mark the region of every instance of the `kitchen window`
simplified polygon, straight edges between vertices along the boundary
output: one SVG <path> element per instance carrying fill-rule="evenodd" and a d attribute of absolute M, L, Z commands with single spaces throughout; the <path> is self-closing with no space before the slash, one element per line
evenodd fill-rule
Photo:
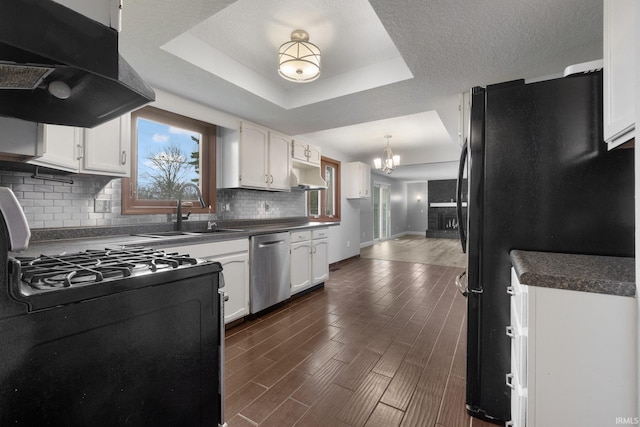
<path fill-rule="evenodd" d="M 175 214 L 179 190 L 186 182 L 198 185 L 207 204 L 211 205 L 211 211 L 215 212 L 216 193 L 215 174 L 215 141 L 216 129 L 214 125 L 202 122 L 152 107 L 145 107 L 132 113 L 131 178 L 122 178 L 122 214 Z M 208 212 L 200 207 L 195 192 L 185 192 L 183 199 L 183 208 L 196 213 Z"/>
<path fill-rule="evenodd" d="M 326 157 L 322 156 L 321 161 L 321 177 L 326 181 L 327 188 L 322 190 L 312 190 L 308 192 L 308 208 L 309 218 L 315 221 L 340 221 L 340 162 Z"/>

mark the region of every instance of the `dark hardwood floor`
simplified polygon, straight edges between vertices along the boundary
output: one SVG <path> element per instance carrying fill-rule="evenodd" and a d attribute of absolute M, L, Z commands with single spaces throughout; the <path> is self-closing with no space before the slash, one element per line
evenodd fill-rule
<path fill-rule="evenodd" d="M 225 375 L 226 383 L 225 417 L 229 426 L 436 426 L 443 427 L 466 426 L 482 427 L 493 425 L 469 418 L 464 409 L 465 371 L 465 299 L 455 290 L 454 277 L 462 271 L 460 267 L 371 258 L 360 258 L 332 270 L 324 288 L 303 296 L 270 313 L 227 330 Z M 434 241 L 423 247 L 414 235 L 404 239 L 414 252 L 427 247 L 432 251 Z"/>

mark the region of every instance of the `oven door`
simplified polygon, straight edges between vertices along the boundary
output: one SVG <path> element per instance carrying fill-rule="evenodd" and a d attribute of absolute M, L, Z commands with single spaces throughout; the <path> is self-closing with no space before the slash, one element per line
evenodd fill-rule
<path fill-rule="evenodd" d="M 173 281 L 165 272 L 146 276 L 154 279 L 152 285 L 70 304 L 32 311 L 26 314 L 0 319 L 0 425 L 77 426 L 209 426 L 222 424 L 222 395 L 219 353 L 221 320 L 219 315 L 220 297 L 218 290 L 219 263 L 210 263 L 183 269 L 193 276 Z"/>

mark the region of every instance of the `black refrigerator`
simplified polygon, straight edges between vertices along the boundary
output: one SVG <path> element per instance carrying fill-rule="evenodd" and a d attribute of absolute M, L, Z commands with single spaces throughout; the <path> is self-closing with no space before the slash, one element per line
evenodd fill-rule
<path fill-rule="evenodd" d="M 510 249 L 619 256 L 634 256 L 634 190 L 633 149 L 617 149 L 608 152 L 603 140 L 602 109 L 602 71 L 527 84 L 522 80 L 472 89 L 469 138 L 462 151 L 459 192 L 468 191 L 467 229 L 461 228 L 461 241 L 468 254 L 466 289 L 462 284 L 461 291 L 467 296 L 468 306 L 466 407 L 472 416 L 501 423 L 510 420 L 510 390 L 505 383 L 505 375 L 510 372 L 510 340 L 504 332 L 509 322 L 509 296 L 505 290 L 510 282 Z M 466 169 L 469 187 L 462 189 L 461 179 Z"/>

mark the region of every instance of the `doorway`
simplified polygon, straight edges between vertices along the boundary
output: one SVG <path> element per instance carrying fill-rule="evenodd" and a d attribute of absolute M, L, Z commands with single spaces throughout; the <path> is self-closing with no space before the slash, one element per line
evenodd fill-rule
<path fill-rule="evenodd" d="M 379 241 L 389 239 L 390 235 L 390 197 L 389 184 L 374 183 L 373 194 L 374 234 L 374 241 Z"/>

